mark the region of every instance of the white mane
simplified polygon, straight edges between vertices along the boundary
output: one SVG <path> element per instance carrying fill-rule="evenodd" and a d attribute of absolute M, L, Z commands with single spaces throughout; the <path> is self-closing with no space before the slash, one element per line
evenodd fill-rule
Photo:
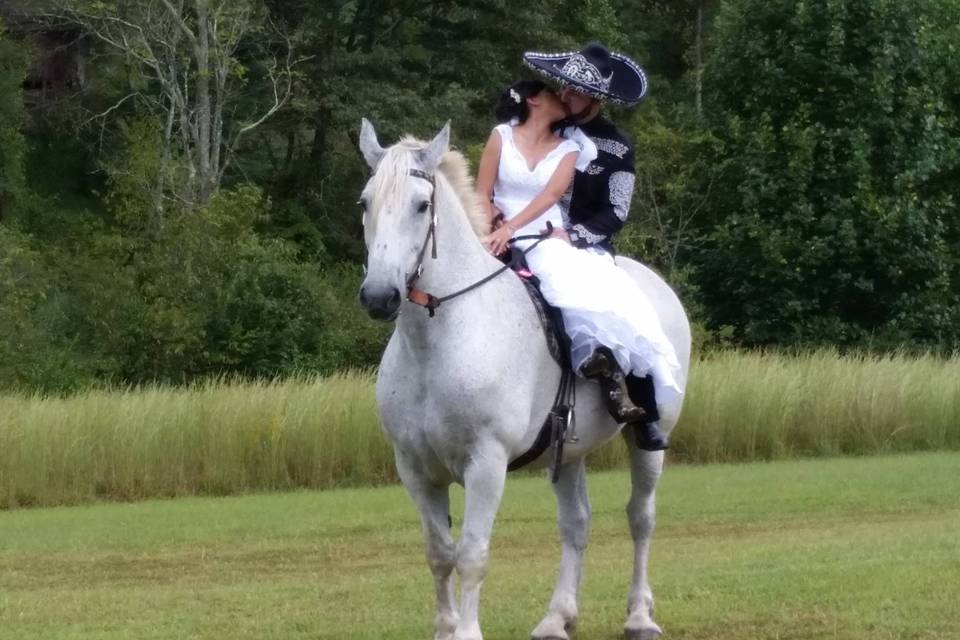
<path fill-rule="evenodd" d="M 490 230 L 489 221 L 474 187 L 474 183 L 467 160 L 459 151 L 450 150 L 444 154 L 437 170 L 447 181 L 456 195 L 477 237 L 486 236 Z M 408 135 L 386 150 L 372 179 L 375 203 L 387 198 L 399 198 L 406 182 L 397 177 L 409 175 L 410 170 L 416 168 L 412 152 L 424 149 L 428 144 Z"/>

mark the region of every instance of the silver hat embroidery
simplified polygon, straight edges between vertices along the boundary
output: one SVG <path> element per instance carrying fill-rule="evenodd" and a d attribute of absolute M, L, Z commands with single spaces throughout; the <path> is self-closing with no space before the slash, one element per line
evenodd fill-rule
<path fill-rule="evenodd" d="M 612 71 L 608 77 L 604 78 L 598 68 L 587 60 L 582 54 L 575 54 L 561 67 L 561 72 L 571 78 L 577 81 L 604 92 L 608 92 L 613 75 Z"/>

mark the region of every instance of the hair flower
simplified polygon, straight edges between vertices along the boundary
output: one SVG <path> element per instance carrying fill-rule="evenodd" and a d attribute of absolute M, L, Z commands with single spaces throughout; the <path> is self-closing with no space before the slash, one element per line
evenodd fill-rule
<path fill-rule="evenodd" d="M 512 88 L 509 90 L 509 94 L 511 98 L 515 103 L 519 104 L 521 102 L 521 98 L 520 94 L 514 89 Z"/>

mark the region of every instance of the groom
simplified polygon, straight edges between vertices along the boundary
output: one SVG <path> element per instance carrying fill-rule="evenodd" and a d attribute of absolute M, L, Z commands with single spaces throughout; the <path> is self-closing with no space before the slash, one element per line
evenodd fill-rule
<path fill-rule="evenodd" d="M 639 103 L 646 94 L 647 82 L 642 69 L 632 60 L 618 53 L 611 53 L 600 43 L 590 43 L 579 52 L 551 53 L 526 52 L 523 56 L 524 64 L 562 87 L 560 95 L 568 114 L 565 125 L 575 125 L 594 142 L 598 151 L 597 158 L 583 171 L 576 172 L 571 190 L 561 203 L 567 218 L 566 229 L 554 232 L 579 248 L 613 257 L 613 236 L 626 222 L 634 186 L 634 149 L 630 140 L 600 113 L 605 102 L 629 106 Z M 634 429 L 638 446 L 643 450 L 656 451 L 668 448 L 667 439 L 658 427 L 659 416 L 651 376 L 624 375 L 608 347 L 599 347 L 584 362 L 580 372 L 586 377 L 599 380 L 611 415 Z M 580 361 L 595 344 L 572 344 L 574 361 Z"/>

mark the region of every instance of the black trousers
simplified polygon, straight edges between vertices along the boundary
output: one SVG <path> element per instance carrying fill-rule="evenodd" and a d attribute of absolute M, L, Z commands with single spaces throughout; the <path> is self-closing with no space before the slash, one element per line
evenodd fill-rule
<path fill-rule="evenodd" d="M 626 384 L 630 400 L 637 406 L 644 410 L 645 414 L 644 421 L 649 422 L 654 422 L 660 419 L 659 413 L 657 407 L 652 376 L 648 375 L 643 377 L 639 377 L 634 375 L 626 375 Z"/>

